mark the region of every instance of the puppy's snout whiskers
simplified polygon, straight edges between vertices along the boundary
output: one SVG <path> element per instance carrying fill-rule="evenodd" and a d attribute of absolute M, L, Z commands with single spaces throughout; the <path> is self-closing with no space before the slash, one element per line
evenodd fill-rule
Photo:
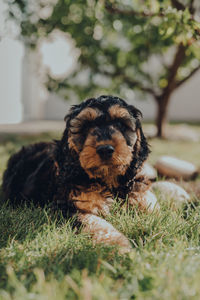
<path fill-rule="evenodd" d="M 119 158 L 121 157 L 118 157 L 114 159 L 116 163 L 120 165 L 121 164 L 123 164 L 123 160 L 121 159 Z"/>

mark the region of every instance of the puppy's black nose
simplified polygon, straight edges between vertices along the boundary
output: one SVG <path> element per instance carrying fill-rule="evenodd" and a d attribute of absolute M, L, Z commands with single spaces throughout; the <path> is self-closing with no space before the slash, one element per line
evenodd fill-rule
<path fill-rule="evenodd" d="M 96 150 L 98 154 L 100 157 L 100 158 L 104 159 L 108 159 L 111 158 L 114 151 L 114 147 L 110 145 L 106 144 L 108 145 L 102 145 L 98 146 Z"/>

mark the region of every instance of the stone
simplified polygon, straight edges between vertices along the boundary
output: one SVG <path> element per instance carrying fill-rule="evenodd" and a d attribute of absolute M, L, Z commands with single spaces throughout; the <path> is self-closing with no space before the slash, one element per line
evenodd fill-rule
<path fill-rule="evenodd" d="M 156 180 L 157 176 L 157 171 L 148 163 L 144 163 L 140 172 L 139 171 L 139 175 L 145 176 L 146 177 L 150 180 L 152 181 Z"/>
<path fill-rule="evenodd" d="M 163 201 L 171 199 L 179 203 L 186 203 L 190 200 L 190 196 L 183 188 L 176 184 L 171 182 L 165 181 L 160 181 L 152 183 L 151 189 L 155 192 L 158 191 Z"/>
<path fill-rule="evenodd" d="M 178 124 L 180 125 L 172 126 L 171 126 L 168 134 L 168 138 L 171 140 L 189 141 L 194 142 L 199 142 L 200 140 L 200 133 L 193 128 L 193 127 L 186 124 Z"/>
<path fill-rule="evenodd" d="M 160 175 L 168 177 L 170 177 L 178 179 L 182 179 L 186 180 L 193 179 L 198 175 L 198 171 L 197 167 L 193 164 L 189 162 L 173 157 L 167 156 L 161 156 L 157 161 L 155 165 L 155 167 Z"/>
<path fill-rule="evenodd" d="M 159 210 L 160 208 L 159 204 L 157 200 L 157 198 L 155 194 L 149 190 L 147 190 L 144 197 L 148 207 L 149 211 L 153 211 L 154 209 Z"/>

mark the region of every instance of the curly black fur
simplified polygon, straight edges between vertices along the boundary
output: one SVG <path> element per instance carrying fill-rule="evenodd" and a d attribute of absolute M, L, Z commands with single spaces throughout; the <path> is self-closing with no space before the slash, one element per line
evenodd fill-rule
<path fill-rule="evenodd" d="M 126 199 L 126 194 L 132 189 L 134 189 L 134 183 L 135 177 L 142 164 L 146 159 L 149 153 L 148 145 L 143 133 L 140 122 L 141 112 L 133 106 L 129 105 L 123 100 L 119 98 L 111 96 L 101 96 L 98 98 L 91 98 L 78 105 L 73 106 L 65 118 L 66 124 L 66 128 L 61 140 L 48 143 L 40 143 L 24 147 L 10 158 L 8 165 L 3 177 L 3 191 L 6 199 L 8 199 L 14 204 L 19 204 L 25 201 L 33 201 L 33 203 L 43 206 L 48 203 L 56 203 L 73 213 L 75 210 L 72 203 L 68 200 L 68 196 L 71 190 L 76 186 L 88 187 L 96 182 L 107 188 L 106 183 L 101 179 L 90 179 L 80 164 L 79 157 L 75 150 L 69 149 L 68 138 L 70 125 L 70 121 L 76 117 L 84 108 L 88 107 L 97 108 L 106 113 L 111 106 L 117 104 L 127 109 L 132 116 L 136 119 L 136 128 L 139 129 L 141 138 L 140 149 L 138 149 L 136 143 L 133 150 L 134 157 L 124 176 L 118 176 L 119 187 L 110 189 L 113 196 L 119 195 L 121 199 Z"/>

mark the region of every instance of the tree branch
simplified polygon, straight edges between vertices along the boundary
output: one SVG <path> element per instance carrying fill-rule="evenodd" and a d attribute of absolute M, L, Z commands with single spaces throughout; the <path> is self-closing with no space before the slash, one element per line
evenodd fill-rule
<path fill-rule="evenodd" d="M 165 15 L 164 11 L 160 11 L 157 13 L 147 12 L 143 12 L 145 11 L 140 12 L 133 10 L 127 10 L 118 8 L 117 6 L 112 3 L 108 2 L 110 1 L 105 1 L 105 6 L 106 10 L 110 13 L 119 15 L 124 16 L 130 16 L 147 17 L 145 18 L 157 16 L 163 17 Z M 183 4 L 176 0 L 171 0 L 171 2 L 174 8 L 175 8 L 178 10 L 184 11 L 186 8 Z M 196 19 L 194 17 L 195 10 L 193 6 L 194 2 L 194 0 L 191 0 L 189 8 L 189 10 L 191 14 L 191 20 L 192 20 Z M 199 36 L 200 35 L 200 31 L 199 29 L 195 29 L 195 33 Z"/>
<path fill-rule="evenodd" d="M 167 78 L 168 83 L 166 87 L 163 90 L 162 94 L 157 97 L 157 101 L 159 102 L 161 101 L 168 102 L 171 94 L 176 87 L 176 80 L 175 80 L 177 73 L 178 69 L 182 63 L 185 58 L 185 52 L 187 47 L 185 46 L 181 43 L 178 47 L 175 55 L 171 66 L 169 69 L 169 74 Z"/>
<path fill-rule="evenodd" d="M 134 80 L 129 77 L 125 75 L 122 75 L 122 76 L 125 81 L 126 82 L 130 84 L 130 86 L 131 84 L 133 88 L 136 87 L 142 91 L 151 94 L 155 99 L 157 96 L 156 92 L 152 88 L 144 86 L 141 82 Z"/>
<path fill-rule="evenodd" d="M 154 90 L 153 88 L 147 87 L 143 85 L 142 84 L 142 83 L 131 78 L 122 72 L 124 71 L 119 68 L 116 68 L 114 72 L 112 73 L 105 70 L 102 70 L 98 67 L 100 66 L 96 66 L 95 70 L 93 67 L 93 70 L 97 73 L 113 78 L 114 77 L 121 77 L 123 80 L 124 81 L 131 85 L 132 87 L 136 87 L 141 90 L 150 94 L 154 97 L 156 98 L 158 96 Z M 90 65 L 90 61 L 85 57 L 83 58 L 82 56 L 82 63 L 85 65 Z"/>
<path fill-rule="evenodd" d="M 111 13 L 116 14 L 127 16 L 137 16 L 148 17 L 159 16 L 163 16 L 165 15 L 164 12 L 160 11 L 157 13 L 147 12 L 141 11 L 141 12 L 133 10 L 123 10 L 119 8 L 115 5 L 114 4 L 109 2 L 110 1 L 105 1 L 105 7 L 107 11 Z M 171 0 L 172 6 L 178 10 L 184 11 L 187 7 L 185 6 L 177 0 Z M 189 7 L 189 10 L 192 16 L 191 17 L 192 20 L 195 12 L 194 4 L 194 0 L 191 0 Z"/>
<path fill-rule="evenodd" d="M 122 77 L 123 81 L 126 83 L 130 84 L 132 87 L 132 88 L 136 87 L 142 91 L 151 94 L 155 99 L 157 96 L 156 92 L 152 88 L 144 86 L 141 82 L 135 80 L 122 73 L 122 71 L 117 69 L 115 73 L 110 73 L 106 71 L 104 71 L 98 70 L 98 71 L 100 74 L 112 77 Z"/>
<path fill-rule="evenodd" d="M 119 8 L 112 3 L 108 2 L 110 1 L 105 1 L 105 7 L 107 11 L 111 13 L 116 14 L 127 16 L 138 16 L 147 17 L 160 16 L 164 16 L 164 15 L 160 10 L 157 14 L 149 12 L 143 12 L 145 11 L 140 12 L 133 10 L 123 10 Z"/>
<path fill-rule="evenodd" d="M 191 0 L 189 7 L 189 10 L 192 15 L 195 13 L 194 2 L 194 0 Z"/>
<path fill-rule="evenodd" d="M 194 69 L 190 74 L 183 79 L 179 81 L 178 80 L 175 84 L 175 88 L 177 88 L 181 86 L 183 84 L 190 78 L 198 71 L 200 70 L 200 65 Z"/>
<path fill-rule="evenodd" d="M 183 10 L 181 11 L 185 10 L 186 7 L 181 3 L 177 0 L 171 0 L 171 2 L 174 8 L 176 8 L 178 10 Z"/>

